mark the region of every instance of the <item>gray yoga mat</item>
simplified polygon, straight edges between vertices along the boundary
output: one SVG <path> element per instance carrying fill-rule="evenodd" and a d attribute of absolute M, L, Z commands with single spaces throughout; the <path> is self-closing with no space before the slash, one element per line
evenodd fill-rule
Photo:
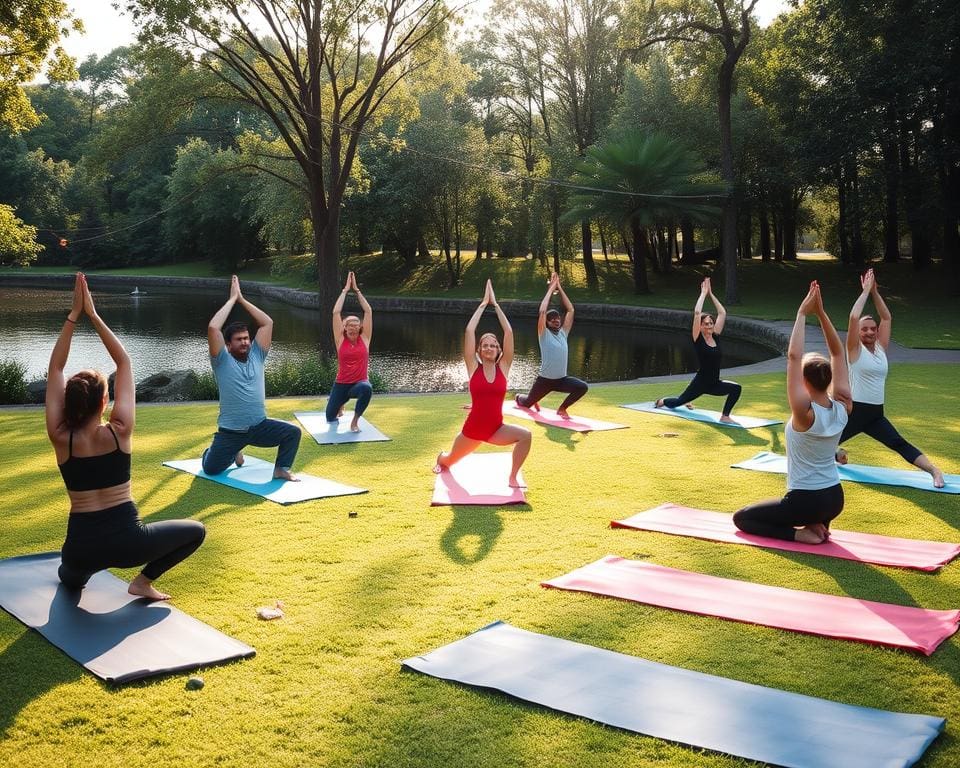
<path fill-rule="evenodd" d="M 0 559 L 0 606 L 102 680 L 119 684 L 150 676 L 184 671 L 255 655 L 255 650 L 186 614 L 167 602 L 151 602 L 127 594 L 127 584 L 107 571 L 97 572 L 83 590 L 68 589 L 61 584 L 57 576 L 61 554 L 52 552 Z"/>
<path fill-rule="evenodd" d="M 787 768 L 905 768 L 914 764 L 946 725 L 943 717 L 900 713 L 841 703 L 692 671 L 524 630 L 499 622 L 431 652 L 402 661 L 404 666 L 435 677 L 499 691 L 533 703 L 623 729 Z"/>

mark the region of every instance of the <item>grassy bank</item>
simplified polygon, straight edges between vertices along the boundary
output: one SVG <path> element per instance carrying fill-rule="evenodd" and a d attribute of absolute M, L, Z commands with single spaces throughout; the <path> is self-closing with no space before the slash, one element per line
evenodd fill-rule
<path fill-rule="evenodd" d="M 208 525 L 207 541 L 197 553 L 158 582 L 183 610 L 257 648 L 255 659 L 206 670 L 203 691 L 184 691 L 185 674 L 111 690 L 13 619 L 0 613 L 0 765 L 205 766 L 596 766 L 625 765 L 733 768 L 746 762 L 608 728 L 487 692 L 400 671 L 399 661 L 449 642 L 495 620 L 687 668 L 853 704 L 947 716 L 948 726 L 923 763 L 926 768 L 946 768 L 960 764 L 956 725 L 960 716 L 960 640 L 952 639 L 931 657 L 540 588 L 539 583 L 610 553 L 729 578 L 931 608 L 957 608 L 960 563 L 933 574 L 609 528 L 607 522 L 668 500 L 728 512 L 748 501 L 783 493 L 783 478 L 728 469 L 730 464 L 765 449 L 783 451 L 783 428 L 735 431 L 623 410 L 617 404 L 657 397 L 672 385 L 594 387 L 578 411 L 632 427 L 614 432 L 574 435 L 533 425 L 534 445 L 526 470 L 530 504 L 517 508 L 429 508 L 432 460 L 463 422 L 463 394 L 375 398 L 367 416 L 394 441 L 335 447 L 303 442 L 296 469 L 367 487 L 370 494 L 283 507 L 163 468 L 162 460 L 200 455 L 215 419 L 216 405 L 140 407 L 134 464 L 134 494 L 147 521 L 192 516 Z M 66 499 L 38 410 L 0 410 L 1 557 L 57 549 L 65 529 Z M 948 471 L 959 472 L 960 399 L 955 386 L 960 366 L 894 366 L 886 409 L 899 428 Z M 958 540 L 957 497 L 904 489 L 849 484 L 839 528 L 946 541 Z M 784 416 L 783 375 L 745 377 L 742 414 Z M 901 467 L 901 459 L 864 436 L 847 444 L 856 462 Z M 269 415 L 290 420 L 295 410 L 318 409 L 317 400 L 270 400 Z M 288 615 L 278 622 L 259 622 L 253 610 L 282 598 Z"/>
<path fill-rule="evenodd" d="M 369 296 L 399 295 L 479 298 L 485 280 L 492 277 L 499 298 L 541 300 L 548 271 L 532 259 L 464 259 L 460 284 L 450 289 L 442 259 L 406 269 L 396 257 L 379 254 L 346 257 L 342 268 L 356 271 L 362 287 Z M 770 320 L 792 319 L 811 279 L 820 280 L 828 310 L 837 325 L 845 328 L 850 306 L 859 292 L 859 273 L 836 260 L 804 259 L 794 262 L 766 263 L 756 260 L 742 262 L 739 270 L 741 303 L 727 308 L 733 314 Z M 944 265 L 938 264 L 925 273 L 916 273 L 907 261 L 895 265 L 875 264 L 885 298 L 894 314 L 894 340 L 909 347 L 960 349 L 960 328 L 955 311 L 956 297 L 949 295 Z M 633 294 L 631 266 L 623 256 L 606 261 L 601 256 L 597 260 L 600 291 L 588 290 L 581 260 L 566 260 L 561 263 L 563 281 L 574 301 L 687 309 L 693 307 L 702 277 L 713 273 L 719 296 L 723 297 L 721 270 L 708 266 L 677 268 L 667 275 L 650 274 L 651 294 L 640 296 Z M 269 261 L 251 263 L 241 272 L 242 279 L 275 283 L 310 290 L 314 287 L 302 277 L 309 271 L 310 256 L 286 258 L 272 270 Z M 206 262 L 110 271 L 104 273 L 200 277 L 222 277 Z M 63 273 L 65 268 L 30 268 L 31 272 Z"/>

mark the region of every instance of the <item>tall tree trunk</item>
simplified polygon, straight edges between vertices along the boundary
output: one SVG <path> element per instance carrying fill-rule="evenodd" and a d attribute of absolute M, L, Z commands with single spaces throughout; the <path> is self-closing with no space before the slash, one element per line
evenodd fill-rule
<path fill-rule="evenodd" d="M 741 214 L 740 257 L 743 259 L 752 259 L 752 211 L 749 204 L 745 203 Z"/>
<path fill-rule="evenodd" d="M 884 263 L 897 263 L 900 257 L 899 240 L 899 213 L 898 209 L 900 176 L 898 154 L 896 142 L 896 120 L 895 111 L 892 106 L 888 106 L 886 111 L 887 135 L 883 141 L 882 150 L 885 184 L 885 211 L 883 219 Z"/>
<path fill-rule="evenodd" d="M 783 208 L 781 221 L 783 230 L 782 235 L 782 241 L 783 259 L 787 261 L 797 261 L 797 255 L 796 243 L 797 235 L 797 210 L 794 204 L 794 198 L 792 190 L 789 189 L 784 192 L 782 203 Z"/>
<path fill-rule="evenodd" d="M 682 241 L 682 247 L 681 264 L 689 264 L 696 256 L 695 237 L 694 225 L 690 219 L 685 218 L 680 221 L 680 229 Z"/>
<path fill-rule="evenodd" d="M 478 260 L 482 258 L 483 252 L 483 240 L 482 233 L 478 227 L 475 255 L 475 259 Z"/>
<path fill-rule="evenodd" d="M 721 228 L 721 252 L 724 263 L 724 298 L 726 305 L 740 304 L 737 265 L 737 202 L 735 193 L 736 179 L 734 169 L 731 118 L 731 102 L 733 87 L 733 75 L 737 59 L 732 57 L 728 47 L 727 55 L 721 64 L 718 80 L 718 95 L 720 138 L 721 176 L 727 186 L 728 194 L 722 211 Z"/>
<path fill-rule="evenodd" d="M 582 247 L 582 251 L 585 274 L 588 287 L 594 290 L 600 288 L 592 251 L 592 238 L 591 223 L 587 218 L 581 222 Z"/>
<path fill-rule="evenodd" d="M 847 181 L 843 172 L 842 166 L 839 162 L 835 169 L 838 197 L 838 233 L 839 259 L 844 264 L 849 264 L 851 260 L 848 232 L 847 197 L 846 193 Z"/>
<path fill-rule="evenodd" d="M 771 261 L 771 240 L 770 225 L 766 201 L 762 199 L 758 211 L 759 225 L 760 247 L 762 261 L 767 262 Z"/>
<path fill-rule="evenodd" d="M 633 262 L 632 250 L 627 237 L 621 228 L 620 234 L 624 249 L 629 261 Z"/>
<path fill-rule="evenodd" d="M 555 195 L 551 195 L 551 213 L 552 235 L 552 244 L 554 267 L 554 271 L 560 275 L 560 235 L 559 212 L 559 204 Z"/>
<path fill-rule="evenodd" d="M 781 218 L 777 211 L 776 207 L 772 212 L 774 240 L 774 257 L 776 261 L 782 261 L 784 256 L 783 245 L 783 228 Z"/>
<path fill-rule="evenodd" d="M 633 265 L 634 291 L 637 295 L 650 293 L 646 270 L 646 263 L 649 255 L 648 234 L 640 225 L 638 218 L 633 218 L 630 224 L 633 243 Z"/>
<path fill-rule="evenodd" d="M 923 211 L 923 189 L 927 182 L 922 176 L 918 167 L 919 159 L 919 148 L 915 146 L 919 143 L 918 130 L 911 130 L 904 128 L 900 138 L 901 171 L 903 175 L 905 214 L 911 238 L 911 256 L 915 270 L 920 270 L 929 266 L 931 259 L 931 247 L 926 228 L 926 218 Z M 915 144 L 911 154 L 911 138 Z"/>
<path fill-rule="evenodd" d="M 853 157 L 848 166 L 848 174 L 850 181 L 848 220 L 850 225 L 850 241 L 852 262 L 858 269 L 862 269 L 865 264 L 865 257 L 862 233 L 862 215 L 859 190 L 859 169 L 857 159 Z"/>
<path fill-rule="evenodd" d="M 419 233 L 417 237 L 417 249 L 420 260 L 425 263 L 429 263 L 431 260 L 431 255 L 423 234 Z"/>
<path fill-rule="evenodd" d="M 605 261 L 609 261 L 606 238 L 605 233 L 605 226 L 603 222 L 599 222 L 598 227 L 601 244 L 602 253 Z"/>

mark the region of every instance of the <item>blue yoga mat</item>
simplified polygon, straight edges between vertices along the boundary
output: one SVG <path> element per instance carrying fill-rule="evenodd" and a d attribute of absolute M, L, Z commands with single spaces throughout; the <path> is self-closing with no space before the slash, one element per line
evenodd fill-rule
<path fill-rule="evenodd" d="M 930 474 L 922 471 L 889 468 L 855 464 L 838 465 L 839 477 L 843 481 L 906 487 L 939 493 L 960 494 L 960 475 L 944 474 L 945 486 L 941 488 L 934 488 Z M 787 474 L 787 457 L 778 454 L 764 451 L 747 460 L 731 465 L 731 467 L 777 474 Z"/>
<path fill-rule="evenodd" d="M 37 632 L 100 679 L 118 684 L 150 676 L 184 671 L 254 655 L 255 650 L 182 612 L 169 602 L 153 602 L 127 594 L 127 583 L 105 571 L 96 572 L 83 590 L 68 589 L 60 583 L 56 573 L 60 563 L 60 553 L 52 552 L 10 558 L 0 561 L 0 607 Z M 190 568 L 189 561 L 180 568 Z"/>
<path fill-rule="evenodd" d="M 299 482 L 291 482 L 273 478 L 274 464 L 246 455 L 243 467 L 232 466 L 219 475 L 208 475 L 202 471 L 201 459 L 162 462 L 164 466 L 189 473 L 197 477 L 246 492 L 284 505 L 304 501 L 330 497 L 360 494 L 367 493 L 366 489 L 351 486 L 334 481 L 294 471 L 294 475 L 299 478 Z"/>
<path fill-rule="evenodd" d="M 654 401 L 623 405 L 622 407 L 641 412 L 677 417 L 698 422 L 708 423 L 723 427 L 747 429 L 777 425 L 784 423 L 780 420 L 769 419 L 732 414 L 735 423 L 725 422 L 719 420 L 723 413 L 709 410 L 696 408 L 690 409 L 684 405 L 675 409 L 665 407 L 657 408 Z"/>
<path fill-rule="evenodd" d="M 497 690 L 557 710 L 635 732 L 789 768 L 890 768 L 913 765 L 945 726 L 945 718 L 899 713 L 844 704 L 678 668 L 517 628 L 498 621 L 458 641 L 402 663 L 407 667 L 435 677 Z"/>

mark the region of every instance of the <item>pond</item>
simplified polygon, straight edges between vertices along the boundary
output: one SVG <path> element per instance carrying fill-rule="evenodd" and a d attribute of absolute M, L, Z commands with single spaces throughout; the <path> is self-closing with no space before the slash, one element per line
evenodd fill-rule
<path fill-rule="evenodd" d="M 151 288 L 137 297 L 125 292 L 95 292 L 98 311 L 122 341 L 132 359 L 136 381 L 165 369 L 209 370 L 206 340 L 206 324 L 225 299 L 223 293 L 198 289 L 178 290 Z M 370 367 L 382 377 L 390 391 L 425 392 L 462 390 L 466 385 L 466 376 L 460 350 L 467 316 L 386 312 L 376 312 Z M 612 381 L 695 371 L 696 360 L 687 327 L 671 332 L 632 326 L 615 326 L 577 321 L 569 341 L 569 373 L 588 381 Z M 29 379 L 44 378 L 49 355 L 71 303 L 70 291 L 4 287 L 0 289 L 0 359 L 14 359 L 27 367 Z M 321 341 L 318 312 L 258 297 L 255 302 L 275 320 L 273 344 L 268 362 L 283 359 L 302 359 L 319 354 Z M 515 361 L 509 381 L 511 387 L 528 387 L 537 374 L 539 359 L 535 317 L 511 318 L 515 333 Z M 81 321 L 76 331 L 67 368 L 68 374 L 86 366 L 112 371 L 112 364 L 88 322 Z M 759 344 L 729 340 L 724 345 L 724 367 L 731 367 L 771 358 L 774 353 Z M 480 330 L 500 330 L 491 311 L 486 312 Z M 235 310 L 231 318 L 247 319 L 242 311 Z"/>

